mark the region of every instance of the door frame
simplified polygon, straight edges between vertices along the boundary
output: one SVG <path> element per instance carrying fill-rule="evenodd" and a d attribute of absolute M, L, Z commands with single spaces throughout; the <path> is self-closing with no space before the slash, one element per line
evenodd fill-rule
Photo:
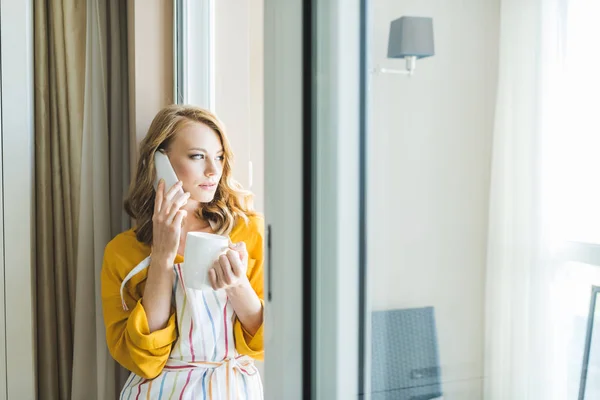
<path fill-rule="evenodd" d="M 303 25 L 312 2 L 299 0 L 264 0 L 264 121 L 266 258 L 265 269 L 265 399 L 292 399 L 310 398 L 310 385 L 307 381 L 307 362 L 310 358 L 310 325 L 302 322 L 311 314 L 306 293 L 310 268 L 311 250 L 307 246 L 306 228 L 310 225 L 310 203 L 304 190 L 311 165 L 305 165 L 304 157 L 310 142 L 305 134 L 310 125 L 304 99 L 305 83 L 307 76 L 305 51 L 303 47 L 307 27 Z"/>
<path fill-rule="evenodd" d="M 313 41 L 314 61 L 313 66 L 314 90 L 313 103 L 314 111 L 314 170 L 313 181 L 315 193 L 313 198 L 315 213 L 313 237 L 315 251 L 313 289 L 313 303 L 315 327 L 313 335 L 314 349 L 313 356 L 314 392 L 317 399 L 345 399 L 358 398 L 362 386 L 360 380 L 362 344 L 361 305 L 361 268 L 364 255 L 361 232 L 365 222 L 363 213 L 364 185 L 361 139 L 363 120 L 363 75 L 362 30 L 363 13 L 361 0 L 323 0 L 315 2 L 314 18 L 315 26 Z"/>
<path fill-rule="evenodd" d="M 5 365 L 0 366 L 0 386 L 5 385 L 0 392 L 0 398 L 36 398 L 35 338 L 34 307 L 35 301 L 34 278 L 34 226 L 35 222 L 34 183 L 34 123 L 33 80 L 33 6 L 31 0 L 22 1 L 0 0 L 1 99 L 2 185 L 3 258 L 1 263 L 3 270 L 1 277 L 4 294 L 3 314 L 5 333 L 4 340 L 0 345 L 4 347 Z"/>
<path fill-rule="evenodd" d="M 267 226 L 270 230 L 266 279 L 269 294 L 266 309 L 266 398 L 345 399 L 357 398 L 363 386 L 359 381 L 364 343 L 364 284 L 361 280 L 364 269 L 364 177 L 365 90 L 365 0 L 317 0 L 293 1 L 265 0 L 265 191 Z"/>

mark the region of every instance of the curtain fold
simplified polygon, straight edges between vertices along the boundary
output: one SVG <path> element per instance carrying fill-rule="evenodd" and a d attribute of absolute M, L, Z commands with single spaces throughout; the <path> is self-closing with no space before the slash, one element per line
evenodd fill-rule
<path fill-rule="evenodd" d="M 72 398 L 101 399 L 115 398 L 121 387 L 123 372 L 108 352 L 102 315 L 99 278 L 105 246 L 112 237 L 129 226 L 123 210 L 124 191 L 129 183 L 129 162 L 128 95 L 126 33 L 126 4 L 118 0 L 88 0 L 88 10 L 84 120 L 83 124 L 81 198 L 78 244 L 77 304 L 75 318 L 75 332 Z"/>
<path fill-rule="evenodd" d="M 119 233 L 130 228 L 130 219 L 124 209 L 123 201 L 129 189 L 130 177 L 130 152 L 129 95 L 128 37 L 127 24 L 128 6 L 126 1 L 112 0 L 108 2 L 108 22 L 109 48 L 108 53 L 109 67 L 108 72 L 109 94 L 109 136 L 110 146 L 109 150 L 110 166 L 111 236 L 115 236 Z"/>
<path fill-rule="evenodd" d="M 36 229 L 37 355 L 37 379 L 39 399 L 116 399 L 126 373 L 110 356 L 106 346 L 100 299 L 99 274 L 105 245 L 113 236 L 129 227 L 129 220 L 124 212 L 122 202 L 130 180 L 129 147 L 129 113 L 127 33 L 127 3 L 117 0 L 34 0 L 35 112 Z"/>
<path fill-rule="evenodd" d="M 36 290 L 37 370 L 39 399 L 67 399 L 70 393 L 76 270 L 76 235 L 78 222 L 81 132 L 82 121 L 84 55 L 85 21 L 85 3 L 69 0 L 60 1 L 34 0 L 34 57 L 35 113 L 36 235 L 35 261 L 36 265 Z"/>
<path fill-rule="evenodd" d="M 129 100 L 128 27 L 128 5 L 126 1 L 110 0 L 108 4 L 108 59 L 109 63 L 108 74 L 108 84 L 109 102 L 108 113 L 110 182 L 109 186 L 111 207 L 111 219 L 110 234 L 111 238 L 131 227 L 131 220 L 124 209 L 123 202 L 129 190 L 130 179 L 130 141 L 131 131 L 130 127 Z M 116 398 L 128 378 L 129 372 L 116 363 L 114 372 Z M 96 300 L 100 303 L 100 292 Z"/>
<path fill-rule="evenodd" d="M 565 327 L 570 321 L 563 319 L 559 312 L 563 299 L 558 295 L 563 264 L 556 256 L 555 226 L 558 213 L 552 206 L 548 194 L 557 187 L 552 180 L 553 165 L 561 165 L 560 159 L 550 155 L 547 150 L 554 134 L 552 105 L 558 98 L 556 88 L 564 55 L 566 4 L 568 0 L 503 0 L 501 6 L 500 57 L 498 90 L 494 132 L 489 217 L 486 295 L 485 367 L 484 398 L 488 400 L 516 399 L 523 400 L 567 400 L 567 364 Z"/>

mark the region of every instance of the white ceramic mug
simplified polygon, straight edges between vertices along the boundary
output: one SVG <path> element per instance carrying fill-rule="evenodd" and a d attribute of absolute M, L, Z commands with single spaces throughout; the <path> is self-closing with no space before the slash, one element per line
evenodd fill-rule
<path fill-rule="evenodd" d="M 229 241 L 228 237 L 219 235 L 201 232 L 189 232 L 186 237 L 186 241 L 184 255 L 184 261 L 181 267 L 185 287 L 198 290 L 208 289 L 212 288 L 208 276 L 208 272 L 220 255 L 226 252 L 229 247 Z"/>

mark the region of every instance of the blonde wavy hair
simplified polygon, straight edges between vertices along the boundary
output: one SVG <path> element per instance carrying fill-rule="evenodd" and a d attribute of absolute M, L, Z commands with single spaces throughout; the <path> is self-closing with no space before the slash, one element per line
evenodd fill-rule
<path fill-rule="evenodd" d="M 139 242 L 152 245 L 152 222 L 156 193 L 154 187 L 156 173 L 154 165 L 154 156 L 157 150 L 166 150 L 181 128 L 188 123 L 202 123 L 211 128 L 219 137 L 223 147 L 224 155 L 222 175 L 213 200 L 209 203 L 203 203 L 196 211 L 195 215 L 200 218 L 212 222 L 213 228 L 219 234 L 229 233 L 239 218 L 248 223 L 248 217 L 254 215 L 252 193 L 243 189 L 241 185 L 232 178 L 233 153 L 223 125 L 215 115 L 205 109 L 188 105 L 172 105 L 164 108 L 157 114 L 151 124 L 147 134 L 140 144 L 139 157 L 136 174 L 130 186 L 129 193 L 124 205 L 126 211 L 136 222 L 135 234 Z"/>

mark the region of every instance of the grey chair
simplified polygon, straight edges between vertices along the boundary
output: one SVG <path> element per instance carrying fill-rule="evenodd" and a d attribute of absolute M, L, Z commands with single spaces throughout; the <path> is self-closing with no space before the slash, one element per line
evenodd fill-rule
<path fill-rule="evenodd" d="M 431 400 L 442 396 L 441 377 L 434 312 L 432 307 L 379 311 L 372 312 L 372 355 L 371 400 Z"/>

